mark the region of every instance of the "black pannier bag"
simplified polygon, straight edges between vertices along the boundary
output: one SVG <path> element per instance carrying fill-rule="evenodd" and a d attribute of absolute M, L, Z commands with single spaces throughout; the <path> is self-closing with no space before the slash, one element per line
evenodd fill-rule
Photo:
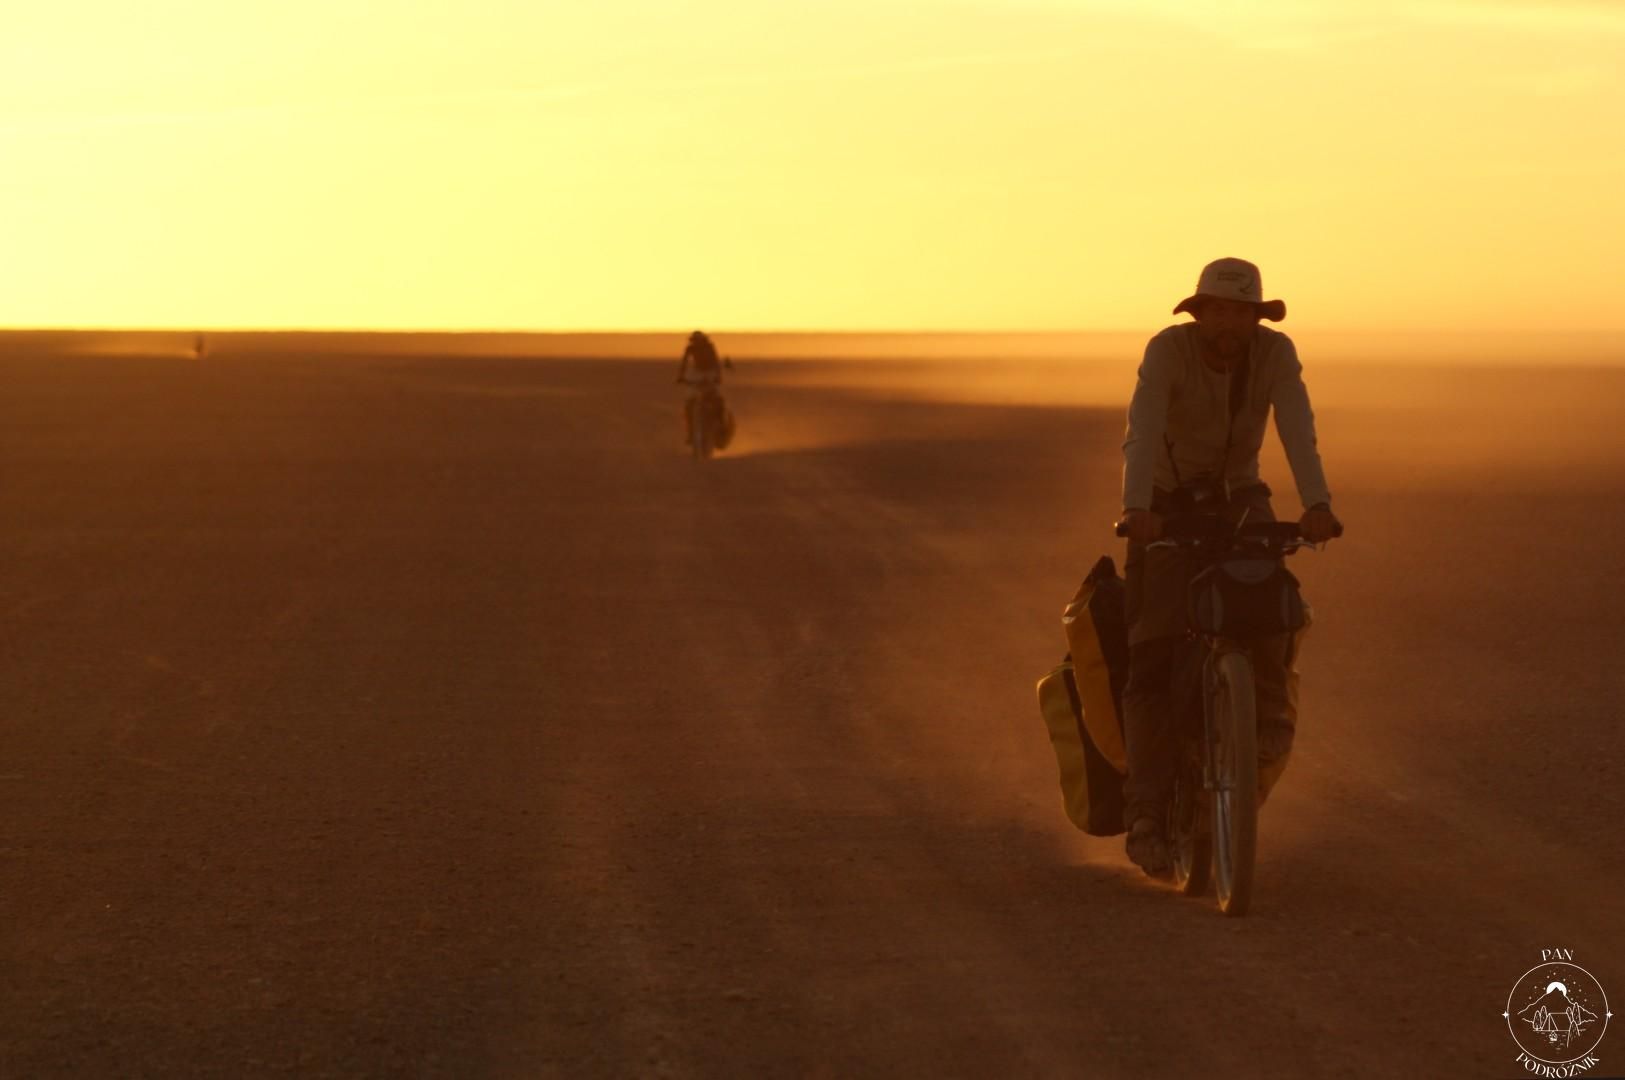
<path fill-rule="evenodd" d="M 736 423 L 734 415 L 720 395 L 716 395 L 711 412 L 711 428 L 713 444 L 717 450 L 726 450 L 732 441 L 736 430 Z"/>
<path fill-rule="evenodd" d="M 1201 633 L 1234 638 L 1252 638 L 1293 632 L 1305 626 L 1304 604 L 1298 580 L 1279 560 L 1250 558 L 1225 559 L 1205 569 L 1192 579 L 1188 596 L 1188 614 L 1191 627 Z"/>

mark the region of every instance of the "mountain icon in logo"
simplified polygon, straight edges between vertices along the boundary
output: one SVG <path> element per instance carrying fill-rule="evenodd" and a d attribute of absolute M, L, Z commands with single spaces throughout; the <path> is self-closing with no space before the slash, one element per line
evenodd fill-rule
<path fill-rule="evenodd" d="M 1548 985 L 1545 994 L 1519 1012 L 1519 1018 L 1530 1024 L 1533 1030 L 1546 1038 L 1549 1043 L 1566 1045 L 1588 1025 L 1599 1018 L 1596 1014 L 1570 998 L 1566 984 L 1554 981 Z"/>

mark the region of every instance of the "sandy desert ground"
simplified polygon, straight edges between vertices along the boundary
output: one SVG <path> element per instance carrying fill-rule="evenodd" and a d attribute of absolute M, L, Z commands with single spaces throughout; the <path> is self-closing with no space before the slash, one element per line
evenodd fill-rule
<path fill-rule="evenodd" d="M 1515 979 L 1559 946 L 1625 1001 L 1621 612 L 1625 612 L 1625 372 L 1345 365 L 1309 374 L 1345 540 L 1294 562 L 1321 617 L 1309 644 L 1299 753 L 1264 817 L 1256 910 L 1238 921 L 1141 878 L 1113 842 L 1082 837 L 1065 820 L 1032 684 L 1063 652 L 1058 613 L 1094 556 L 1113 550 L 1122 416 L 1134 369 L 1009 373 L 1026 392 L 996 394 L 961 366 L 798 362 L 741 366 L 729 388 L 742 428 L 732 452 L 702 467 L 681 454 L 673 365 L 601 360 L 255 357 L 8 357 L 0 367 L 0 1076 L 529 1076 L 996 1075 L 1298 1077 L 1522 1075 L 1502 1014 Z M 1625 1072 L 1625 1030 L 1602 1041 L 1600 1072 Z M 1276 452 L 1265 463 L 1282 509 L 1296 506 Z"/>

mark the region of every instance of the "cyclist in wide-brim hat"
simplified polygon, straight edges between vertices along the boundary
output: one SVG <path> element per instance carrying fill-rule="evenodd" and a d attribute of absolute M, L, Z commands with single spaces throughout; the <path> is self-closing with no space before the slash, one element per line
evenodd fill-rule
<path fill-rule="evenodd" d="M 1123 703 L 1128 772 L 1124 788 L 1128 856 L 1150 874 L 1166 873 L 1170 865 L 1163 824 L 1175 768 L 1175 715 L 1169 690 L 1186 625 L 1187 587 L 1194 568 L 1180 552 L 1145 547 L 1160 536 L 1163 515 L 1189 508 L 1194 500 L 1250 521 L 1274 520 L 1269 488 L 1260 480 L 1259 454 L 1272 410 L 1304 510 L 1299 527 L 1310 542 L 1327 541 L 1338 529 L 1318 449 L 1315 423 L 1294 344 L 1287 335 L 1260 324 L 1285 319 L 1284 301 L 1264 298 L 1258 266 L 1244 260 L 1224 257 L 1202 268 L 1196 291 L 1175 306 L 1174 313 L 1189 312 L 1195 321 L 1167 327 L 1148 342 L 1130 406 L 1124 447 L 1123 524 L 1130 538 L 1126 566 L 1130 661 Z M 1283 772 L 1294 739 L 1297 709 L 1291 634 L 1262 641 L 1252 655 L 1257 696 L 1260 799 Z"/>

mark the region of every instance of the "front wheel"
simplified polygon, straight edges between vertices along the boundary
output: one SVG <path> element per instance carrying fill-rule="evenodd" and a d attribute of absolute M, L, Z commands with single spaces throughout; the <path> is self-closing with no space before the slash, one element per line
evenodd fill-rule
<path fill-rule="evenodd" d="M 1205 892 L 1209 884 L 1212 861 L 1212 843 L 1208 815 L 1205 811 L 1201 763 L 1193 744 L 1183 757 L 1175 778 L 1169 809 L 1167 834 L 1170 850 L 1173 884 L 1185 896 L 1197 896 Z"/>
<path fill-rule="evenodd" d="M 1212 796 L 1212 832 L 1215 887 L 1220 910 L 1231 917 L 1246 914 L 1252 897 L 1257 840 L 1257 725 L 1253 672 L 1247 656 L 1240 652 L 1225 652 L 1212 665 L 1209 689 L 1209 706 L 1214 740 L 1215 781 Z"/>
<path fill-rule="evenodd" d="M 712 437 L 706 400 L 702 395 L 694 399 L 691 408 L 692 426 L 691 439 L 693 455 L 698 460 L 708 459 L 712 453 Z"/>

